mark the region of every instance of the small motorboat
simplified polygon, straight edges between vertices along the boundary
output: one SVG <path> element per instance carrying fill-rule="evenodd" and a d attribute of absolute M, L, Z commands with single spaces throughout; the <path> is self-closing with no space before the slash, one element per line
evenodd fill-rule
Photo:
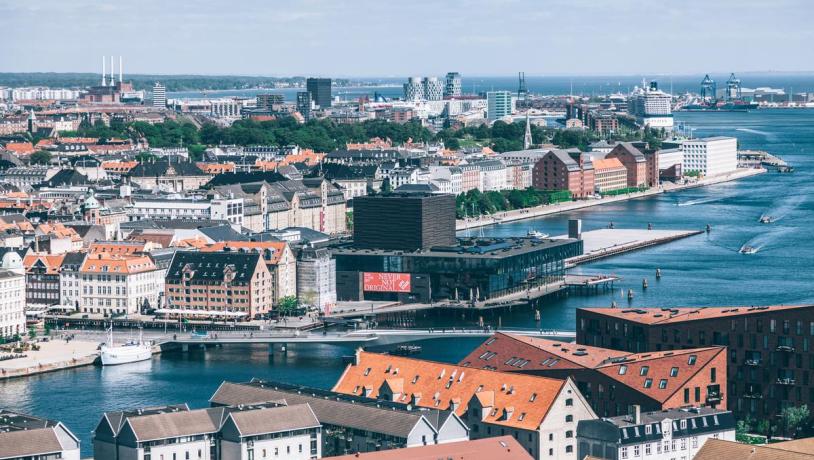
<path fill-rule="evenodd" d="M 536 230 L 530 230 L 527 232 L 527 236 L 532 238 L 539 239 L 544 239 L 549 237 L 549 234 L 543 233 Z"/>
<path fill-rule="evenodd" d="M 759 222 L 763 224 L 769 224 L 773 222 L 773 220 L 771 216 L 765 215 L 760 217 Z"/>
<path fill-rule="evenodd" d="M 746 255 L 754 254 L 758 252 L 758 248 L 751 246 L 746 245 L 742 247 L 739 251 L 742 254 L 748 254 Z"/>

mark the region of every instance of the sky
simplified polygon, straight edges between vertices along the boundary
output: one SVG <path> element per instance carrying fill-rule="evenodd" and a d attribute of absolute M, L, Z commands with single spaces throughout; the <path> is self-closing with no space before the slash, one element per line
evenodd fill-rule
<path fill-rule="evenodd" d="M 799 0 L 315 0 L 0 0 L 0 72 L 101 72 L 101 56 L 124 56 L 124 73 L 291 76 L 296 75 L 344 77 L 395 77 L 413 75 L 440 75 L 452 71 L 481 76 L 513 75 L 522 70 L 528 75 L 586 75 L 691 74 L 737 71 L 814 71 L 813 0 Z"/>

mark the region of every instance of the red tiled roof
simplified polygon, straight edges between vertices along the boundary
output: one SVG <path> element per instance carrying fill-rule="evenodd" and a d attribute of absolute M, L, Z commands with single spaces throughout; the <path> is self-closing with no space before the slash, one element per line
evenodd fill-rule
<path fill-rule="evenodd" d="M 725 351 L 725 347 L 714 347 L 642 353 L 633 353 L 540 338 L 500 333 L 495 333 L 459 363 L 466 366 L 512 372 L 528 372 L 553 371 L 573 369 L 591 369 L 632 388 L 662 403 L 666 401 L 708 363 Z M 662 380 L 666 381 L 663 389 L 659 386 Z M 645 387 L 646 379 L 650 379 L 649 387 Z M 696 356 L 692 365 L 689 356 Z"/>
<path fill-rule="evenodd" d="M 458 415 L 464 414 L 471 400 L 477 398 L 481 404 L 492 403 L 492 409 L 484 421 L 491 424 L 536 431 L 544 420 L 552 404 L 565 385 L 565 380 L 514 373 L 498 372 L 410 358 L 358 351 L 356 363 L 349 365 L 334 387 L 333 391 L 365 397 L 365 389 L 370 390 L 366 397 L 377 398 L 386 381 L 393 386 L 398 379 L 398 385 L 404 392 L 397 397 L 395 402 L 408 403 L 413 402 L 416 406 L 445 410 L 450 409 L 452 400 L 460 400 L 462 404 L 455 409 Z M 502 414 L 505 408 L 514 408 L 514 415 L 507 420 Z M 414 396 L 419 396 L 418 401 L 414 401 Z"/>
<path fill-rule="evenodd" d="M 466 460 L 531 460 L 532 458 L 512 436 L 503 436 L 499 437 L 490 437 L 481 439 L 406 448 L 394 449 L 372 452 L 345 455 L 330 458 L 336 460 L 351 460 L 355 459 L 368 460 L 436 460 L 443 459 Z"/>
<path fill-rule="evenodd" d="M 697 320 L 725 317 L 733 317 L 745 315 L 764 313 L 768 311 L 780 311 L 804 308 L 814 308 L 814 305 L 797 305 L 795 306 L 782 306 L 718 307 L 646 308 L 630 309 L 608 308 L 582 308 L 581 310 L 597 313 L 607 316 L 649 325 L 656 324 L 671 324 Z"/>

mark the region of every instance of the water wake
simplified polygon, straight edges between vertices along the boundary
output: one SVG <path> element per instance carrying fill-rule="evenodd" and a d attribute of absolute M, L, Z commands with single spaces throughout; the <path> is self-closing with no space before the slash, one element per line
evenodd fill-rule
<path fill-rule="evenodd" d="M 784 200 L 781 201 L 772 211 L 768 211 L 762 214 L 760 218 L 760 222 L 769 221 L 767 223 L 773 223 L 781 220 L 786 217 L 805 202 L 807 198 L 805 195 L 799 194 L 801 195 L 795 195 L 789 196 Z"/>

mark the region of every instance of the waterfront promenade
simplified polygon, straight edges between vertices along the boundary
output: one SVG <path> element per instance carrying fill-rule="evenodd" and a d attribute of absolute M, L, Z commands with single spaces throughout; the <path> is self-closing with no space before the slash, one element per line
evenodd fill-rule
<path fill-rule="evenodd" d="M 532 208 L 511 210 L 487 216 L 481 216 L 477 218 L 462 219 L 456 220 L 456 229 L 459 231 L 510 222 L 537 218 L 560 213 L 578 210 L 595 206 L 641 198 L 645 198 L 664 193 L 674 192 L 682 190 L 713 185 L 745 178 L 766 172 L 766 169 L 754 168 L 741 168 L 731 173 L 704 178 L 694 182 L 683 184 L 664 183 L 658 188 L 649 189 L 645 191 L 601 198 L 575 201 L 548 205 L 543 205 Z"/>
<path fill-rule="evenodd" d="M 99 341 L 94 339 L 65 341 L 55 338 L 46 342 L 38 342 L 39 350 L 27 350 L 21 353 L 23 357 L 7 359 L 0 361 L 0 380 L 4 379 L 27 376 L 41 373 L 93 364 L 97 358 Z M 6 353 L 0 353 L 0 356 L 9 355 Z"/>

